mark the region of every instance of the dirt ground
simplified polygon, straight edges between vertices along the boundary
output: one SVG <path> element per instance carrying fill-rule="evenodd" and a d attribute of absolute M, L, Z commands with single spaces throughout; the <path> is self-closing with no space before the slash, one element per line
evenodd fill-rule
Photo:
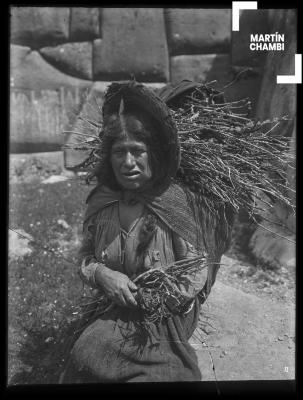
<path fill-rule="evenodd" d="M 11 231 L 9 253 L 9 310 L 8 329 L 9 335 L 8 362 L 8 383 L 12 385 L 31 383 L 49 383 L 52 375 L 59 365 L 58 359 L 52 358 L 53 347 L 62 340 L 62 329 L 65 335 L 72 318 L 72 304 L 80 289 L 76 273 L 62 262 L 51 265 L 52 256 L 35 249 L 30 239 L 45 240 L 55 249 L 73 257 L 73 251 L 79 244 L 81 215 L 87 189 L 76 189 L 80 183 L 63 175 L 63 170 L 57 167 L 45 172 L 45 166 L 38 165 L 29 158 L 24 158 L 25 162 L 11 163 L 10 212 L 10 226 L 29 239 L 28 240 Z M 291 380 L 295 378 L 295 269 L 283 268 L 278 271 L 269 271 L 251 263 L 246 256 L 231 251 L 223 257 L 217 280 L 207 301 L 202 308 L 199 325 L 190 341 L 196 350 L 203 381 L 266 380 Z M 48 209 L 50 215 L 45 216 L 44 208 Z M 74 203 L 69 205 L 72 193 Z"/>
<path fill-rule="evenodd" d="M 190 341 L 196 349 L 203 380 L 233 381 L 244 380 L 281 380 L 295 379 L 295 308 L 293 304 L 285 304 L 278 301 L 245 293 L 239 289 L 223 284 L 219 278 L 216 282 L 207 303 L 203 308 L 199 326 Z M 205 345 L 201 345 L 195 338 L 202 337 Z"/>

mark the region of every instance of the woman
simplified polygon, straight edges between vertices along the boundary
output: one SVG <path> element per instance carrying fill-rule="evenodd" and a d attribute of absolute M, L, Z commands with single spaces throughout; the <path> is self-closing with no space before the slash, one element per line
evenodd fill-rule
<path fill-rule="evenodd" d="M 195 352 L 188 342 L 196 327 L 200 309 L 199 297 L 213 282 L 206 281 L 204 270 L 179 282 L 176 288 L 184 305 L 184 312 L 173 316 L 157 324 L 150 324 L 149 335 L 139 329 L 138 322 L 142 321 L 143 314 L 137 303 L 138 286 L 133 282 L 137 276 L 151 268 L 160 267 L 165 270 L 166 266 L 174 261 L 193 257 L 207 248 L 207 239 L 195 212 L 194 195 L 174 180 L 180 161 L 180 151 L 176 127 L 168 107 L 154 94 L 136 82 L 114 83 L 108 89 L 103 107 L 102 160 L 95 174 L 98 179 L 98 184 L 88 197 L 86 214 L 84 219 L 83 242 L 80 251 L 80 275 L 84 282 L 98 292 L 99 297 L 102 293 L 116 305 L 112 308 L 91 320 L 75 343 L 61 383 L 90 382 L 148 382 L 171 381 L 200 381 L 201 376 Z M 215 255 L 220 259 L 222 251 Z"/>

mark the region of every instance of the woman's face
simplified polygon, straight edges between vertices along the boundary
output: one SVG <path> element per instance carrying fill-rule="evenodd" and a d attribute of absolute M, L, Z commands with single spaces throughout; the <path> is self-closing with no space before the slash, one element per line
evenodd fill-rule
<path fill-rule="evenodd" d="M 133 190 L 141 188 L 152 176 L 149 153 L 147 146 L 144 142 L 140 141 L 130 134 L 122 138 L 115 141 L 111 149 L 111 165 L 117 181 L 123 189 Z"/>

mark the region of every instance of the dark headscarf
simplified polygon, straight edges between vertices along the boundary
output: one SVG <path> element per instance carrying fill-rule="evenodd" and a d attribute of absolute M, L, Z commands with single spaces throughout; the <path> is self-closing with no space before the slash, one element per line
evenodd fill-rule
<path fill-rule="evenodd" d="M 150 135 L 147 144 L 152 154 L 154 163 L 154 168 L 152 181 L 144 189 L 144 191 L 152 189 L 158 191 L 159 187 L 169 183 L 175 176 L 180 164 L 180 147 L 176 124 L 175 123 L 170 108 L 155 93 L 136 81 L 129 81 L 122 83 L 114 83 L 110 85 L 105 95 L 102 111 L 103 123 L 103 128 L 100 133 L 100 137 L 102 142 L 101 149 L 101 162 L 98 168 L 99 182 L 104 183 L 114 189 L 118 189 L 117 185 L 111 184 L 111 179 L 113 182 L 113 175 L 112 171 L 106 176 L 107 172 L 110 168 L 109 156 L 111 147 L 114 141 L 117 137 L 116 132 L 120 133 L 119 126 L 115 130 L 115 119 L 112 117 L 118 117 L 120 110 L 122 100 L 125 114 L 130 114 L 138 118 L 147 129 Z M 112 175 L 110 180 L 108 175 Z M 147 137 L 142 140 L 146 141 Z"/>

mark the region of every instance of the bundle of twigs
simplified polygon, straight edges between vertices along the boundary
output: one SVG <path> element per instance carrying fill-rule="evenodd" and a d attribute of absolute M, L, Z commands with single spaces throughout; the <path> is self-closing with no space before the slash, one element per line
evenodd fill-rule
<path fill-rule="evenodd" d="M 134 281 L 139 288 L 137 299 L 139 306 L 144 312 L 146 321 L 153 322 L 161 322 L 162 319 L 176 313 L 179 314 L 185 312 L 188 307 L 187 301 L 188 301 L 178 288 L 178 283 L 185 277 L 192 273 L 205 268 L 207 265 L 205 256 L 198 256 L 198 257 L 177 261 L 169 265 L 165 270 L 156 268 L 143 273 L 137 277 Z"/>
<path fill-rule="evenodd" d="M 247 117 L 250 107 L 250 101 L 246 99 L 225 103 L 216 103 L 217 92 L 206 85 L 201 85 L 193 90 L 191 94 L 179 99 L 176 107 L 170 105 L 177 125 L 181 147 L 181 165 L 176 177 L 177 181 L 185 184 L 194 192 L 200 194 L 201 198 L 212 199 L 207 204 L 215 210 L 218 203 L 224 203 L 230 205 L 236 213 L 242 208 L 252 215 L 270 207 L 277 201 L 295 209 L 288 192 L 293 191 L 288 185 L 287 178 L 287 167 L 292 168 L 293 159 L 288 149 L 288 139 L 280 134 L 273 133 L 286 117 L 261 122 L 253 120 Z M 90 151 L 90 155 L 77 168 L 88 171 L 88 180 L 91 172 L 102 157 L 102 131 L 99 124 L 94 126 L 94 122 L 87 119 L 87 123 L 91 129 L 90 134 L 70 131 L 82 139 L 78 142 L 67 144 L 65 148 Z M 95 133 L 91 133 L 95 126 Z"/>
<path fill-rule="evenodd" d="M 168 265 L 161 268 L 154 268 L 144 272 L 136 277 L 133 281 L 138 287 L 136 298 L 138 306 L 142 311 L 143 317 L 142 321 L 143 326 L 148 326 L 149 323 L 159 323 L 164 319 L 173 315 L 186 313 L 190 300 L 179 290 L 178 285 L 183 278 L 191 274 L 206 268 L 209 262 L 205 255 L 195 257 L 176 261 Z M 105 294 L 89 303 L 82 305 L 85 307 L 95 305 L 94 316 L 103 314 L 115 306 L 114 305 Z"/>
<path fill-rule="evenodd" d="M 215 103 L 212 96 L 205 96 L 205 86 L 194 90 L 191 96 L 186 96 L 183 102 L 182 107 L 174 110 L 174 115 L 178 128 L 182 151 L 181 166 L 177 175 L 178 180 L 187 183 L 193 191 L 212 199 L 213 203 L 222 202 L 231 205 L 236 212 L 241 208 L 245 209 L 251 214 L 259 212 L 254 200 L 260 200 L 261 209 L 268 206 L 267 201 L 279 201 L 288 206 L 294 208 L 288 192 L 292 190 L 287 183 L 287 166 L 291 167 L 292 156 L 289 154 L 287 138 L 272 133 L 285 118 L 277 119 L 270 121 L 256 122 L 244 116 L 249 111 L 250 103 L 248 99 L 221 104 Z M 264 192 L 267 197 L 259 195 Z"/>

